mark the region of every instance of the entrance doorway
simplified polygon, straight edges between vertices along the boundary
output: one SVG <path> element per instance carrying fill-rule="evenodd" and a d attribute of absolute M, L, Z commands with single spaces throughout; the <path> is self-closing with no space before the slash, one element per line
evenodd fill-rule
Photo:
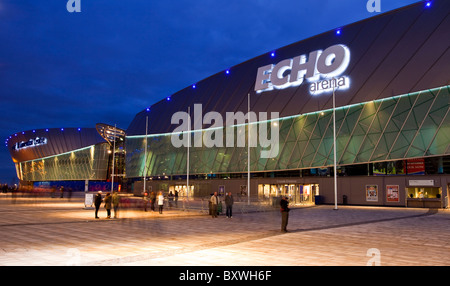
<path fill-rule="evenodd" d="M 169 186 L 169 192 L 172 192 L 173 195 L 177 190 L 179 198 L 181 199 L 181 198 L 189 196 L 189 198 L 192 198 L 194 193 L 194 186 L 192 185 L 189 186 L 189 190 L 188 190 L 186 185 L 171 185 L 173 186 Z"/>
<path fill-rule="evenodd" d="M 258 199 L 269 202 L 276 198 L 283 196 L 287 196 L 291 205 L 299 205 L 312 204 L 313 202 L 314 195 L 318 193 L 319 184 L 258 184 Z"/>

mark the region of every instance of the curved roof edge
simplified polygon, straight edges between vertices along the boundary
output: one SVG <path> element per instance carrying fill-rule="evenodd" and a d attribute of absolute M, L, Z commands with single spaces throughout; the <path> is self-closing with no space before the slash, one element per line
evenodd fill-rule
<path fill-rule="evenodd" d="M 35 129 L 15 133 L 9 136 L 6 143 L 7 147 L 14 162 L 22 162 L 42 158 L 72 151 L 100 143 L 107 143 L 100 135 L 95 128 L 64 127 L 66 128 L 57 128 Z"/>
<path fill-rule="evenodd" d="M 193 104 L 202 104 L 202 114 L 215 110 L 225 118 L 225 112 L 247 112 L 247 94 L 251 95 L 251 110 L 255 112 L 279 112 L 280 117 L 322 110 L 332 107 L 332 93 L 324 93 L 320 95 L 312 95 L 307 82 L 288 88 L 272 90 L 257 94 L 255 88 L 258 68 L 277 64 L 285 60 L 323 50 L 335 45 L 345 45 L 351 52 L 350 61 L 344 73 L 350 82 L 347 91 L 338 90 L 339 95 L 336 99 L 336 107 L 383 98 L 441 86 L 449 84 L 450 67 L 446 63 L 450 59 L 448 29 L 450 1 L 434 0 L 431 8 L 425 8 L 423 1 L 418 2 L 340 27 L 341 34 L 335 33 L 336 28 L 277 49 L 276 55 L 272 57 L 269 52 L 243 62 L 230 68 L 228 73 L 221 71 L 196 83 L 195 87 L 189 86 L 161 100 L 138 113 L 128 127 L 127 132 L 128 136 L 149 134 L 168 133 L 178 126 L 171 124 L 171 116 L 180 111 L 186 112 L 189 105 L 192 111 Z M 147 115 L 149 120 L 147 132 L 145 128 Z"/>

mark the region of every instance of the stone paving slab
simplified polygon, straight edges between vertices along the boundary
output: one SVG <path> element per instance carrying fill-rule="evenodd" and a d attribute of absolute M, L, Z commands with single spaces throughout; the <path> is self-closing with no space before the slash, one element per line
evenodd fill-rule
<path fill-rule="evenodd" d="M 101 208 L 99 220 L 93 219 L 94 210 L 84 208 L 82 199 L 51 199 L 18 197 L 13 200 L 5 194 L 0 199 L 0 266 L 45 265 L 146 266 L 330 266 L 341 265 L 356 266 L 375 265 L 394 266 L 398 265 L 413 266 L 450 265 L 450 211 L 445 210 L 375 207 L 339 206 L 338 211 L 327 205 L 294 209 L 290 212 L 288 233 L 280 233 L 281 216 L 277 210 L 260 212 L 235 213 L 231 220 L 222 215 L 215 219 L 197 210 L 185 211 L 178 209 L 165 210 L 162 215 L 156 212 L 145 212 L 141 209 L 121 210 L 118 219 L 105 219 L 106 211 Z"/>

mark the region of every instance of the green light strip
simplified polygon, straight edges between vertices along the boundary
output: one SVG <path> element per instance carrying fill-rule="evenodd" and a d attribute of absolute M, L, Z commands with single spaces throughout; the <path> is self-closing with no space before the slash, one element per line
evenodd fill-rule
<path fill-rule="evenodd" d="M 157 134 L 141 135 L 126 136 L 126 138 L 134 139 L 137 138 L 143 138 L 147 137 L 149 138 L 156 137 L 169 136 L 186 133 L 187 132 L 191 133 L 196 132 L 201 132 L 205 131 L 216 130 L 226 128 L 231 128 L 243 126 L 248 125 L 248 122 L 243 124 L 231 125 L 211 128 L 192 130 L 179 132 L 161 133 Z M 368 104 L 374 102 L 372 103 L 382 102 L 388 100 L 398 99 L 404 97 L 417 95 L 423 92 L 431 92 L 440 90 L 444 88 L 450 88 L 450 84 L 446 86 L 444 86 L 415 92 L 386 98 L 370 101 L 348 105 L 336 108 L 336 111 L 339 110 L 350 108 L 355 106 L 359 106 Z M 317 114 L 317 113 L 332 112 L 334 108 L 330 108 L 325 110 L 312 112 L 303 114 L 293 115 L 275 119 L 271 119 L 263 121 L 259 121 L 250 123 L 250 124 L 254 124 L 269 123 L 274 121 L 278 122 L 279 121 L 295 118 L 302 116 L 307 116 Z"/>
<path fill-rule="evenodd" d="M 55 157 L 57 157 L 70 154 L 74 152 L 77 152 L 89 149 L 93 147 L 95 147 L 95 145 L 90 145 L 92 146 L 85 147 L 71 151 L 70 151 L 63 153 L 55 155 L 45 157 L 37 159 L 25 161 L 20 162 L 20 163 L 24 163 L 38 161 L 49 159 Z"/>

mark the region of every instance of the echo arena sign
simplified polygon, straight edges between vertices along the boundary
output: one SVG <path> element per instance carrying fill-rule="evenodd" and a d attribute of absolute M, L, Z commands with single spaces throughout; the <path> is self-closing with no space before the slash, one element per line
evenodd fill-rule
<path fill-rule="evenodd" d="M 12 146 L 13 150 L 18 151 L 26 148 L 33 147 L 41 145 L 47 144 L 47 138 L 41 137 L 35 137 L 37 138 L 32 138 L 27 141 L 21 141 L 19 144 L 19 142 Z"/>
<path fill-rule="evenodd" d="M 350 50 L 344 45 L 338 44 L 328 47 L 327 49 L 310 52 L 308 57 L 305 55 L 300 55 L 290 59 L 286 59 L 279 62 L 275 65 L 271 64 L 258 68 L 255 86 L 255 91 L 259 93 L 276 89 L 284 89 L 289 87 L 301 85 L 305 78 L 310 84 L 309 90 L 312 95 L 316 95 L 325 92 L 331 92 L 336 89 L 347 89 L 350 85 L 349 78 L 342 75 L 349 65 L 350 59 Z"/>

